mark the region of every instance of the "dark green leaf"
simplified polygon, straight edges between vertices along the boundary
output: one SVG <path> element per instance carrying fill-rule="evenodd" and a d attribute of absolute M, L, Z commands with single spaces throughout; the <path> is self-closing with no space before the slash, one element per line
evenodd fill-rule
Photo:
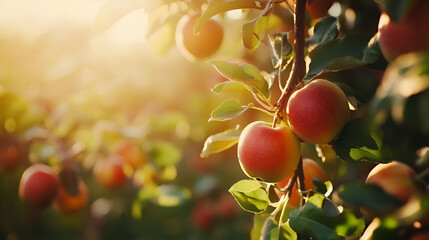
<path fill-rule="evenodd" d="M 195 32 L 198 33 L 202 25 L 212 17 L 220 13 L 223 13 L 231 10 L 240 9 L 264 9 L 269 0 L 262 0 L 258 1 L 252 0 L 237 0 L 233 1 L 227 0 L 210 0 L 208 4 L 207 8 L 198 21 L 195 28 Z"/>
<path fill-rule="evenodd" d="M 220 104 L 220 106 L 211 113 L 211 117 L 208 121 L 222 121 L 229 120 L 238 116 L 245 112 L 248 108 L 248 106 L 244 105 L 243 107 L 238 100 L 233 99 L 229 99 Z"/>
<path fill-rule="evenodd" d="M 339 191 L 339 195 L 345 202 L 353 204 L 364 207 L 371 210 L 382 212 L 399 207 L 401 204 L 400 200 L 395 197 L 391 195 L 386 193 L 382 188 L 377 185 L 373 184 L 357 183 L 352 183 L 347 185 L 346 185 Z"/>
<path fill-rule="evenodd" d="M 231 147 L 238 143 L 238 140 L 240 136 L 242 130 L 241 130 L 238 125 L 236 128 L 227 130 L 223 132 L 209 136 L 205 142 L 204 145 L 203 149 L 200 155 L 202 157 L 207 157 L 212 154 L 220 152 L 230 148 Z"/>
<path fill-rule="evenodd" d="M 291 44 L 289 43 L 288 38 L 288 33 L 278 33 L 273 35 L 269 35 L 270 44 L 271 48 L 271 58 L 274 68 L 279 68 L 280 66 L 284 66 L 287 62 L 287 60 L 291 58 L 293 54 L 293 48 Z"/>
<path fill-rule="evenodd" d="M 307 203 L 302 207 L 292 212 L 289 217 L 291 228 L 298 233 L 301 233 L 309 236 L 316 240 L 319 239 L 343 239 L 343 237 L 356 237 L 360 236 L 365 228 L 365 223 L 363 219 L 356 218 L 352 212 L 346 209 L 338 215 L 332 216 L 327 216 L 323 210 L 310 203 Z"/>
<path fill-rule="evenodd" d="M 260 213 L 264 211 L 269 205 L 269 198 L 266 189 L 262 186 L 260 182 L 253 180 L 241 180 L 233 185 L 229 190 L 229 191 L 234 197 L 239 204 L 244 210 L 255 213 Z"/>
<path fill-rule="evenodd" d="M 343 160 L 348 161 L 366 160 L 372 162 L 385 163 L 390 161 L 390 151 L 387 146 L 383 142 L 383 135 L 382 131 L 363 119 L 354 119 L 346 124 L 338 139 L 334 142 L 335 149 L 337 156 Z"/>
<path fill-rule="evenodd" d="M 338 31 L 338 27 L 337 20 L 335 17 L 329 16 L 324 18 L 317 23 L 314 28 L 314 34 L 311 38 L 307 39 L 306 40 L 306 44 L 322 44 L 333 40 L 337 38 L 339 32 Z"/>
<path fill-rule="evenodd" d="M 250 64 L 244 64 L 230 63 L 225 61 L 217 60 L 212 60 L 208 61 L 217 69 L 217 71 L 225 77 L 233 81 L 243 82 L 253 93 L 260 94 L 265 98 L 268 99 L 270 95 L 269 89 L 268 87 L 268 83 L 265 77 L 258 68 Z"/>
<path fill-rule="evenodd" d="M 366 65 L 377 61 L 382 56 L 377 45 L 378 43 L 369 44 L 370 38 L 366 36 L 349 34 L 342 38 L 319 45 L 314 51 L 312 55 L 308 73 L 305 79 L 311 79 L 321 73 L 326 72 L 330 72 L 350 69 Z"/>
<path fill-rule="evenodd" d="M 297 209 L 291 212 L 289 216 L 289 224 L 292 229 L 297 233 L 306 235 L 311 237 L 315 240 L 323 240 L 344 239 L 337 235 L 334 229 L 326 225 L 327 219 L 323 210 L 310 203 L 306 203 L 303 207 Z"/>

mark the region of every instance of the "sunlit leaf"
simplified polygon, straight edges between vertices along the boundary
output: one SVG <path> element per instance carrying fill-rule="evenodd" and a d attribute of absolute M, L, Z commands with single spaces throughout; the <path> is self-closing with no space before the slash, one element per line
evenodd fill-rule
<path fill-rule="evenodd" d="M 229 120 L 238 116 L 245 112 L 248 108 L 249 107 L 245 105 L 241 105 L 239 101 L 234 99 L 229 99 L 220 104 L 220 106 L 211 113 L 211 117 L 208 121 L 222 121 Z"/>
<path fill-rule="evenodd" d="M 149 153 L 154 160 L 157 164 L 159 166 L 165 166 L 174 165 L 178 163 L 181 159 L 182 155 L 180 149 L 171 143 L 166 141 L 157 141 L 159 142 L 154 142 L 152 147 Z"/>
<path fill-rule="evenodd" d="M 263 213 L 261 214 L 255 214 L 253 218 L 253 225 L 250 234 L 250 239 L 253 240 L 260 240 L 262 229 L 267 219 L 270 218 L 270 214 L 267 214 Z"/>
<path fill-rule="evenodd" d="M 290 228 L 288 223 L 283 223 L 279 229 L 279 226 L 274 222 L 273 218 L 269 217 L 271 218 L 267 218 L 263 226 L 261 233 L 260 240 L 293 240 L 297 239 L 297 234 Z"/>
<path fill-rule="evenodd" d="M 269 16 L 270 15 L 262 15 L 262 14 L 253 20 L 244 24 L 242 28 L 242 41 L 244 46 L 251 52 L 258 47 L 261 42 L 262 41 L 265 28 L 268 26 Z"/>
<path fill-rule="evenodd" d="M 242 64 L 232 63 L 224 61 L 218 60 L 211 60 L 209 61 L 217 70 L 217 71 L 225 77 L 233 81 L 238 81 L 243 83 L 254 93 L 260 94 L 268 99 L 270 95 L 269 89 L 268 87 L 268 83 L 264 76 L 258 68 L 250 64 Z"/>
<path fill-rule="evenodd" d="M 242 131 L 238 126 L 236 128 L 227 130 L 223 132 L 209 136 L 205 142 L 204 145 L 203 149 L 200 155 L 202 157 L 207 157 L 212 154 L 224 151 L 224 150 L 228 149 L 238 143 L 238 140 Z"/>
<path fill-rule="evenodd" d="M 364 160 L 373 162 L 384 163 L 389 162 L 391 156 L 390 151 L 386 144 L 383 141 L 383 132 L 375 126 L 372 125 L 367 121 L 363 119 L 354 119 L 346 124 L 338 139 L 334 142 L 335 149 L 337 156 L 343 160 L 355 161 L 360 160 Z"/>
<path fill-rule="evenodd" d="M 241 180 L 233 185 L 229 190 L 229 191 L 234 197 L 239 204 L 244 210 L 255 213 L 260 213 L 264 211 L 268 207 L 269 203 L 269 199 L 268 194 L 265 188 L 261 184 L 261 183 L 255 180 Z"/>
<path fill-rule="evenodd" d="M 274 68 L 279 68 L 281 64 L 282 65 L 286 64 L 288 59 L 290 59 L 293 55 L 293 48 L 291 44 L 289 43 L 288 38 L 288 33 L 278 33 L 273 35 L 269 35 L 270 44 L 271 48 L 271 58 Z"/>
<path fill-rule="evenodd" d="M 160 185 L 157 189 L 157 195 L 153 200 L 159 205 L 165 207 L 170 207 L 177 206 L 184 203 L 185 202 L 190 199 L 191 195 L 191 191 L 186 188 L 181 187 L 173 185 Z"/>
<path fill-rule="evenodd" d="M 195 32 L 198 33 L 202 25 L 212 17 L 220 13 L 223 13 L 231 10 L 240 9 L 264 9 L 269 0 L 262 0 L 258 1 L 252 0 L 233 0 L 235 1 L 227 0 L 210 0 L 206 9 L 198 21 L 195 27 Z"/>
<path fill-rule="evenodd" d="M 357 183 L 351 183 L 343 186 L 339 193 L 339 195 L 342 200 L 346 202 L 367 208 L 375 211 L 382 212 L 399 207 L 401 204 L 400 200 L 393 196 L 385 192 L 382 188 L 377 185 L 373 184 Z"/>
<path fill-rule="evenodd" d="M 304 79 L 311 79 L 317 75 L 324 72 L 330 72 L 344 70 L 359 67 L 376 62 L 382 56 L 377 42 L 369 44 L 370 40 L 369 36 L 359 35 L 354 35 L 350 34 L 342 38 L 334 40 L 318 46 L 314 51 L 312 55 L 308 73 Z"/>
<path fill-rule="evenodd" d="M 101 8 L 98 12 L 95 18 L 93 26 L 93 31 L 96 33 L 101 33 L 105 31 L 109 28 L 120 19 L 135 10 L 143 8 L 146 4 L 145 1 L 135 0 L 129 0 L 125 1 L 117 0 L 108 0 Z"/>
<path fill-rule="evenodd" d="M 219 94 L 228 91 L 238 91 L 247 90 L 244 84 L 240 82 L 230 81 L 226 81 L 215 85 L 211 90 L 213 92 Z"/>
<path fill-rule="evenodd" d="M 311 38 L 307 39 L 306 38 L 306 43 L 309 44 L 321 44 L 334 40 L 338 35 L 338 25 L 337 20 L 335 17 L 329 16 L 324 18 L 317 23 L 314 28 L 314 34 Z"/>

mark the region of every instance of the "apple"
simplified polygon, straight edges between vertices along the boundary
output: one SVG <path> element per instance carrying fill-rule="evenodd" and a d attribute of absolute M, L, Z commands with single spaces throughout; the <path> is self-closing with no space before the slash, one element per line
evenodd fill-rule
<path fill-rule="evenodd" d="M 220 47 L 222 43 L 224 32 L 223 27 L 216 20 L 210 19 L 202 26 L 198 34 L 194 34 L 194 29 L 200 16 L 201 15 L 186 15 L 181 18 L 177 24 L 175 36 L 176 40 L 176 44 L 179 50 L 188 60 L 193 61 L 206 58 L 217 52 Z"/>
<path fill-rule="evenodd" d="M 117 155 L 113 155 L 106 159 L 101 159 L 97 161 L 94 165 L 93 170 L 93 174 L 96 180 L 102 185 L 108 188 L 114 188 L 123 185 L 127 180 L 127 176 L 124 169 L 125 164 L 125 160 L 121 157 Z"/>
<path fill-rule="evenodd" d="M 416 172 L 412 168 L 405 164 L 397 161 L 395 161 L 385 164 L 379 164 L 373 168 L 367 176 L 366 183 L 370 183 L 379 185 L 385 192 L 394 196 L 398 198 L 402 203 L 406 203 L 411 196 L 415 193 L 418 192 L 417 187 L 414 183 L 414 179 L 416 176 Z"/>
<path fill-rule="evenodd" d="M 407 12 L 403 18 L 398 21 L 391 20 L 387 13 L 382 13 L 380 17 L 378 29 L 379 35 L 379 42 L 380 48 L 383 54 L 388 61 L 393 61 L 397 56 L 416 51 L 429 50 L 429 32 L 427 29 L 427 25 L 429 21 L 429 1 L 425 0 L 421 0 L 416 2 L 415 5 Z"/>
<path fill-rule="evenodd" d="M 82 180 L 79 180 L 77 185 L 78 193 L 74 195 L 69 194 L 61 185 L 60 187 L 55 198 L 53 202 L 54 209 L 59 212 L 62 213 L 67 214 L 76 212 L 82 209 L 87 205 L 88 201 L 88 195 L 89 195 L 87 186 L 86 185 Z"/>
<path fill-rule="evenodd" d="M 20 163 L 20 162 L 22 155 L 21 151 L 19 147 L 16 143 L 10 142 L 4 142 L 6 143 L 1 143 L 0 148 L 0 170 L 5 172 L 9 172 L 17 168 Z"/>
<path fill-rule="evenodd" d="M 56 195 L 59 188 L 60 184 L 59 176 L 57 171 L 51 167 L 43 164 L 33 164 L 24 171 L 21 178 L 19 186 L 19 195 L 22 200 L 28 204 L 36 208 L 41 209 L 47 207 L 54 199 Z"/>
<path fill-rule="evenodd" d="M 274 128 L 268 123 L 260 121 L 252 122 L 244 128 L 238 142 L 238 157 L 240 165 L 243 170 L 249 177 L 259 179 L 266 182 L 279 182 L 291 175 L 296 168 L 300 158 L 300 141 L 291 130 L 289 127 L 279 124 Z"/>
<path fill-rule="evenodd" d="M 215 215 L 214 210 L 211 205 L 205 202 L 200 202 L 196 204 L 196 205 L 192 210 L 191 215 L 191 219 L 194 225 L 198 228 L 203 230 L 207 230 L 211 228 L 213 226 L 215 219 Z"/>
<path fill-rule="evenodd" d="M 327 181 L 326 173 L 322 167 L 315 161 L 311 159 L 307 158 L 303 158 L 303 163 L 304 178 L 305 190 L 316 190 L 316 187 L 313 182 L 313 179 L 317 177 L 322 181 Z M 292 189 L 291 196 L 289 200 L 288 205 L 294 208 L 300 207 L 300 202 L 301 198 L 298 192 L 296 185 Z M 292 175 L 286 179 L 276 184 L 281 189 L 286 187 L 289 183 L 292 177 Z M 280 198 L 284 193 L 276 189 L 276 195 Z"/>
<path fill-rule="evenodd" d="M 237 205 L 237 203 L 232 195 L 228 194 L 224 194 L 226 195 L 221 196 L 217 203 L 217 209 L 216 213 L 221 217 L 227 219 L 229 219 L 233 217 L 234 216 Z"/>
<path fill-rule="evenodd" d="M 146 156 L 139 147 L 138 145 L 133 142 L 124 140 L 119 143 L 116 148 L 116 154 L 124 158 L 125 161 L 135 170 L 141 166 L 147 161 L 147 157 Z"/>
<path fill-rule="evenodd" d="M 314 0 L 309 4 L 307 0 L 307 2 L 306 7 L 312 18 L 315 19 L 320 18 L 326 16 L 328 11 L 334 2 L 334 0 Z"/>
<path fill-rule="evenodd" d="M 312 81 L 300 89 L 295 91 L 291 96 L 286 107 L 286 111 L 289 125 L 295 134 L 305 142 L 316 144 L 326 144 L 331 142 L 341 131 L 350 118 L 350 112 L 346 95 L 338 86 L 331 82 L 323 79 L 317 79 Z"/>

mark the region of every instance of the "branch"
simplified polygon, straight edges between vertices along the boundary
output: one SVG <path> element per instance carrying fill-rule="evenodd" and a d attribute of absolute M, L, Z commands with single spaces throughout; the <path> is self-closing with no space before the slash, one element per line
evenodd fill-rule
<path fill-rule="evenodd" d="M 294 27 L 295 33 L 295 40 L 294 47 L 295 55 L 292 72 L 288 80 L 286 87 L 283 92 L 276 105 L 277 113 L 275 117 L 273 122 L 273 126 L 275 126 L 278 119 L 283 119 L 284 112 L 288 101 L 295 88 L 301 83 L 305 75 L 306 69 L 304 52 L 305 42 L 305 18 L 306 0 L 296 0 L 294 17 L 295 23 Z"/>

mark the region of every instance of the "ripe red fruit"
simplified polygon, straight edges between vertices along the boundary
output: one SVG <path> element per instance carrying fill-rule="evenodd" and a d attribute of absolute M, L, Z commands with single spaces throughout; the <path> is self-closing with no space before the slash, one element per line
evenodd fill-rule
<path fill-rule="evenodd" d="M 296 91 L 292 94 L 288 102 L 286 110 L 289 124 L 294 133 L 304 141 L 315 144 L 325 144 L 331 142 L 342 130 L 344 126 L 350 119 L 350 113 L 347 98 L 342 90 L 336 85 L 329 81 L 321 79 L 316 79 L 307 84 L 303 88 Z"/>
<path fill-rule="evenodd" d="M 233 217 L 237 206 L 237 203 L 231 194 L 227 194 L 225 195 L 224 195 L 218 200 L 217 205 L 217 209 L 216 213 L 221 217 L 227 219 L 231 218 Z"/>
<path fill-rule="evenodd" d="M 313 19 L 321 18 L 322 17 L 326 16 L 328 11 L 332 5 L 334 1 L 335 0 L 315 0 L 310 4 L 307 2 L 306 7 L 310 14 Z"/>
<path fill-rule="evenodd" d="M 19 148 L 17 144 L 13 143 L 5 143 L 0 145 L 0 170 L 6 172 L 14 170 L 19 165 L 21 157 L 21 153 Z"/>
<path fill-rule="evenodd" d="M 93 168 L 93 174 L 96 180 L 102 185 L 108 188 L 114 188 L 119 186 L 123 184 L 127 181 L 127 177 L 124 170 L 125 161 L 121 156 L 114 155 L 107 159 L 101 159 L 96 162 Z"/>
<path fill-rule="evenodd" d="M 425 0 L 419 0 L 414 6 L 403 18 L 398 21 L 394 21 L 385 13 L 381 13 L 379 24 L 379 43 L 383 54 L 387 60 L 391 61 L 400 55 L 416 51 L 427 50 L 429 49 L 429 32 L 427 29 L 427 25 L 429 21 L 429 1 Z"/>
<path fill-rule="evenodd" d="M 39 209 L 47 207 L 51 203 L 55 197 L 57 193 L 60 183 L 57 171 L 51 167 L 43 164 L 34 164 L 25 170 L 21 178 L 19 186 L 19 195 L 22 200 L 28 204 L 34 207 Z"/>
<path fill-rule="evenodd" d="M 385 164 L 379 164 L 372 169 L 368 175 L 366 183 L 371 183 L 379 185 L 383 190 L 392 195 L 397 197 L 403 203 L 407 202 L 411 195 L 418 192 L 413 180 L 416 175 L 415 171 L 407 165 L 400 162 L 395 161 Z"/>
<path fill-rule="evenodd" d="M 175 37 L 176 37 L 176 43 L 180 52 L 189 60 L 194 61 L 197 59 L 200 59 L 208 57 L 216 52 L 220 47 L 222 43 L 224 33 L 223 28 L 216 20 L 210 19 L 202 26 L 200 31 L 196 36 L 194 33 L 194 29 L 200 16 L 201 15 L 191 15 L 193 16 L 184 15 L 180 20 L 177 25 Z"/>
<path fill-rule="evenodd" d="M 313 179 L 317 177 L 323 182 L 327 180 L 326 174 L 322 167 L 316 162 L 313 160 L 308 158 L 304 158 L 303 161 L 304 178 L 305 190 L 316 190 L 316 186 L 313 183 Z M 288 205 L 292 207 L 296 208 L 300 206 L 300 197 L 296 185 L 292 189 L 292 194 L 289 200 Z M 291 176 L 286 179 L 276 184 L 279 188 L 283 188 L 287 186 L 293 176 Z M 277 190 L 276 192 L 279 198 L 284 194 L 284 193 Z"/>
<path fill-rule="evenodd" d="M 215 220 L 215 216 L 213 208 L 207 203 L 203 202 L 202 203 L 198 203 L 194 208 L 191 213 L 191 219 L 194 225 L 199 228 L 203 230 L 207 230 L 211 228 L 213 225 Z"/>
<path fill-rule="evenodd" d="M 299 140 L 291 130 L 290 128 L 282 125 L 272 128 L 269 123 L 258 121 L 252 123 L 245 127 L 238 141 L 238 157 L 242 170 L 250 177 L 260 179 L 266 182 L 279 182 L 291 175 L 296 168 L 300 158 L 300 144 Z"/>
<path fill-rule="evenodd" d="M 63 213 L 67 214 L 76 212 L 80 210 L 84 207 L 85 207 L 88 201 L 88 189 L 86 185 L 83 181 L 80 180 L 77 185 L 78 189 L 78 193 L 76 195 L 72 195 L 70 194 L 61 186 L 58 191 L 53 203 L 54 209 L 61 213 Z"/>

